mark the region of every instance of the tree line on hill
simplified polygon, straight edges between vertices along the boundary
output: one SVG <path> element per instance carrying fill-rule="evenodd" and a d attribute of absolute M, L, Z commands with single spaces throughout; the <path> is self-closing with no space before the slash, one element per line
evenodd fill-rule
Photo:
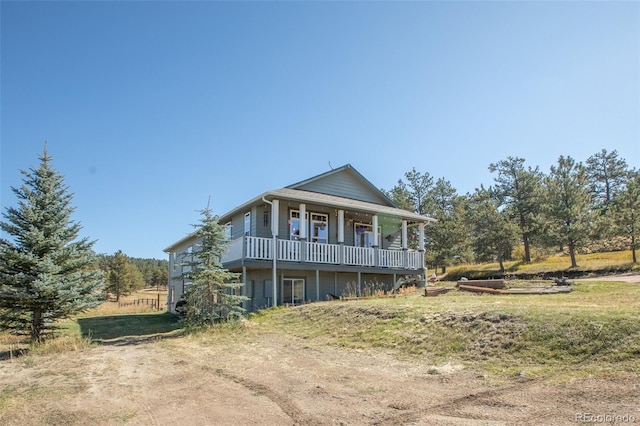
<path fill-rule="evenodd" d="M 530 263 L 534 255 L 545 255 L 560 251 L 568 253 L 572 267 L 577 267 L 576 253 L 583 252 L 630 250 L 632 263 L 637 263 L 636 251 L 640 240 L 640 171 L 630 168 L 627 163 L 616 151 L 608 152 L 603 149 L 582 163 L 568 156 L 561 156 L 546 174 L 537 167 L 527 166 L 523 158 L 510 157 L 489 165 L 489 170 L 496 174 L 493 185 L 486 188 L 482 185 L 473 192 L 461 195 L 444 177 L 436 180 L 427 172 L 421 173 L 414 168 L 405 174 L 392 189 L 382 191 L 401 208 L 438 219 L 426 229 L 426 262 L 445 273 L 447 265 L 477 262 L 498 261 L 503 273 L 505 260 L 517 258 Z M 417 245 L 417 235 L 413 234 L 413 243 Z"/>

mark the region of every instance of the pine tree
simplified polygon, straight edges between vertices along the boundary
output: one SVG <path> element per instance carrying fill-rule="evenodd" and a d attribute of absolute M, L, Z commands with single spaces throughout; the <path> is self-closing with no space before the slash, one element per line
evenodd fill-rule
<path fill-rule="evenodd" d="M 543 177 L 542 173 L 536 168 L 529 167 L 525 169 L 524 164 L 525 160 L 517 157 L 508 157 L 504 160 L 489 165 L 490 172 L 497 172 L 498 176 L 494 179 L 496 184 L 493 190 L 494 194 L 499 200 L 502 205 L 507 206 L 507 211 L 519 228 L 524 250 L 524 262 L 531 262 L 531 248 L 532 240 L 537 231 L 537 221 L 541 210 L 542 198 L 541 192 Z"/>
<path fill-rule="evenodd" d="M 640 241 L 640 171 L 633 170 L 628 173 L 628 181 L 623 192 L 616 198 L 615 207 L 616 213 L 615 215 L 618 219 L 618 233 L 627 239 L 632 255 L 632 261 L 634 264 L 638 263 L 637 255 L 636 251 L 638 250 Z"/>
<path fill-rule="evenodd" d="M 19 188 L 11 188 L 18 200 L 18 208 L 9 207 L 3 215 L 8 222 L 0 222 L 0 228 L 9 235 L 12 239 L 0 239 L 0 328 L 19 334 L 29 334 L 32 342 L 38 342 L 55 329 L 55 322 L 95 307 L 101 303 L 101 292 L 103 288 L 103 277 L 97 266 L 96 257 L 92 250 L 94 242 L 85 238 L 77 239 L 81 228 L 79 223 L 72 221 L 71 216 L 74 210 L 71 206 L 72 196 L 64 182 L 64 177 L 53 168 L 45 146 L 39 166 L 23 172 L 23 185 Z"/>
<path fill-rule="evenodd" d="M 115 296 L 118 303 L 121 295 L 126 295 L 129 293 L 128 270 L 127 266 L 129 261 L 127 256 L 119 249 L 109 260 L 108 265 L 109 270 L 108 275 L 108 282 L 106 290 Z"/>
<path fill-rule="evenodd" d="M 195 327 L 210 326 L 221 320 L 230 320 L 239 318 L 245 311 L 242 304 L 248 298 L 238 294 L 243 284 L 238 282 L 239 274 L 231 272 L 223 268 L 220 260 L 226 249 L 224 227 L 218 223 L 218 218 L 214 215 L 208 207 L 200 212 L 202 216 L 200 224 L 195 226 L 199 242 L 193 251 L 184 255 L 183 269 L 185 272 L 179 277 L 189 284 L 185 293 L 186 309 L 186 315 L 185 320 L 187 324 Z"/>
<path fill-rule="evenodd" d="M 584 245 L 588 239 L 591 220 L 591 200 L 588 188 L 588 181 L 584 166 L 570 157 L 560 156 L 557 166 L 551 166 L 550 174 L 545 179 L 547 194 L 547 201 L 544 206 L 546 210 L 546 214 L 550 222 L 550 230 L 558 243 L 567 245 L 571 261 L 571 267 L 577 267 L 576 256 L 576 251 Z"/>
<path fill-rule="evenodd" d="M 488 190 L 481 186 L 472 196 L 471 202 L 467 204 L 467 219 L 472 230 L 471 237 L 476 261 L 489 261 L 498 260 L 501 274 L 505 272 L 504 261 L 510 257 L 512 251 L 518 242 L 519 230 L 518 226 L 510 219 L 508 210 L 500 210 L 500 201 L 490 195 L 494 192 L 491 187 Z"/>

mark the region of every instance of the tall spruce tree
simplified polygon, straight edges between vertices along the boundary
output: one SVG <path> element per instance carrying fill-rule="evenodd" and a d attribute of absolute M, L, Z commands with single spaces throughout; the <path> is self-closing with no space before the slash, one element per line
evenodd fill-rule
<path fill-rule="evenodd" d="M 202 216 L 199 224 L 195 225 L 198 242 L 191 252 L 183 254 L 183 272 L 179 278 L 185 280 L 188 284 L 185 294 L 186 308 L 186 315 L 185 320 L 188 325 L 197 327 L 210 326 L 221 320 L 230 320 L 239 318 L 245 311 L 242 305 L 248 298 L 239 294 L 241 288 L 244 284 L 238 281 L 240 274 L 233 273 L 223 268 L 220 260 L 226 249 L 224 227 L 218 223 L 218 217 L 213 215 L 212 211 L 208 207 L 200 212 Z"/>
<path fill-rule="evenodd" d="M 53 168 L 45 145 L 39 166 L 23 172 L 23 185 L 19 188 L 11 188 L 18 200 L 17 208 L 9 207 L 3 215 L 7 222 L 0 221 L 0 228 L 9 235 L 10 239 L 0 239 L 0 328 L 19 334 L 28 334 L 33 342 L 38 342 L 55 329 L 56 320 L 63 319 L 101 304 L 101 292 L 103 288 L 103 279 L 92 250 L 93 242 L 86 238 L 77 239 L 82 226 L 70 218 L 75 208 L 71 207 L 72 195 L 64 182 L 64 177 Z"/>

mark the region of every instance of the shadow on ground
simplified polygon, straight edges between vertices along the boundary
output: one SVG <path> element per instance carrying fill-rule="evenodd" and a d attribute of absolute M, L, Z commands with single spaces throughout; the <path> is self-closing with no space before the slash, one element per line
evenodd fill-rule
<path fill-rule="evenodd" d="M 114 345 L 125 344 L 136 344 L 167 337 L 175 336 L 180 329 L 179 318 L 169 313 L 162 314 L 136 314 L 83 318 L 77 320 L 81 331 L 82 336 L 101 343 Z"/>

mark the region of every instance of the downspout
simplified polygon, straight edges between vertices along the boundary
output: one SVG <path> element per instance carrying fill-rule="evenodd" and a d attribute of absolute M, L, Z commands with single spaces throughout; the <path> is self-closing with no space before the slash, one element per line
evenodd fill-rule
<path fill-rule="evenodd" d="M 275 200 L 272 202 L 268 201 L 263 195 L 262 200 L 271 206 L 271 221 L 272 243 L 272 307 L 277 307 L 277 246 L 278 212 L 273 210 L 278 208 L 279 203 Z"/>

